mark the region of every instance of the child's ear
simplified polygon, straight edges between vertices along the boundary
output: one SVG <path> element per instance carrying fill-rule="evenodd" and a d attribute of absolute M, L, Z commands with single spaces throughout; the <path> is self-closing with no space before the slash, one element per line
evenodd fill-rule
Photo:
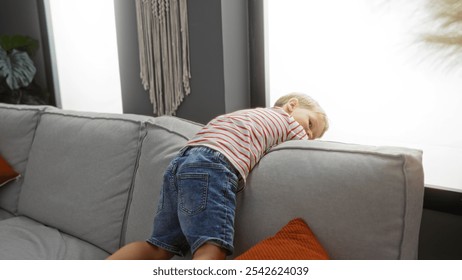
<path fill-rule="evenodd" d="M 291 113 L 299 104 L 299 102 L 297 98 L 291 98 L 288 102 Z"/>

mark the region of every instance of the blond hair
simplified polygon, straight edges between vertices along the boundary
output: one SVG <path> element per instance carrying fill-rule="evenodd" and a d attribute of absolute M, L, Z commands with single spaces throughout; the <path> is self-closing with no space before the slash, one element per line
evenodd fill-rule
<path fill-rule="evenodd" d="M 319 114 L 324 122 L 325 126 L 320 136 L 321 136 L 328 130 L 329 126 L 329 122 L 326 113 L 316 100 L 305 94 L 296 92 L 294 92 L 285 95 L 281 97 L 275 102 L 274 106 L 279 107 L 283 107 L 290 99 L 295 98 L 298 100 L 300 107 L 302 107 L 309 110 Z"/>

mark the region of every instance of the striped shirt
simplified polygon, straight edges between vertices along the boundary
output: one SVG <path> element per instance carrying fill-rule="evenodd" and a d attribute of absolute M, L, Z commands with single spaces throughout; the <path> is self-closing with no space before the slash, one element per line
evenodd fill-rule
<path fill-rule="evenodd" d="M 247 109 L 238 111 L 217 117 L 211 121 L 198 132 L 187 144 L 187 146 L 206 146 L 214 150 L 221 152 L 231 163 L 245 180 L 253 168 L 266 153 L 274 146 L 286 141 L 293 140 L 309 140 L 304 128 L 280 107 L 273 108 L 265 108 Z"/>

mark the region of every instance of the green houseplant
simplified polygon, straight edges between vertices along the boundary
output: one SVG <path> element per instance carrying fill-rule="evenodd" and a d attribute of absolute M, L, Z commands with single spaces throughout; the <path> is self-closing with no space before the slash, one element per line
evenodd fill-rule
<path fill-rule="evenodd" d="M 31 58 L 34 56 L 38 48 L 38 42 L 30 37 L 17 35 L 12 36 L 2 35 L 0 37 L 0 102 L 18 104 L 32 104 L 39 105 L 48 103 L 48 96 L 40 87 L 35 80 L 36 69 L 34 63 Z"/>

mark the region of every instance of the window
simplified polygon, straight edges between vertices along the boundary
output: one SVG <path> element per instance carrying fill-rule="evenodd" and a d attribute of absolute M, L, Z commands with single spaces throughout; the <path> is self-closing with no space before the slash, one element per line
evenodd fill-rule
<path fill-rule="evenodd" d="M 100 0 L 96 1 L 86 0 L 74 0 L 70 1 L 54 0 L 45 0 L 47 24 L 49 31 L 53 73 L 58 106 L 64 109 L 116 113 L 122 113 L 122 105 L 117 46 L 115 23 L 114 0 Z"/>
<path fill-rule="evenodd" d="M 462 189 L 462 174 L 460 170 L 462 163 L 462 110 L 462 73 L 455 67 L 447 67 L 447 56 L 439 55 L 418 39 L 427 26 L 424 1 L 401 1 L 339 0 L 325 1 L 287 0 L 283 1 L 265 1 L 266 40 L 268 55 L 267 69 L 268 73 L 267 88 L 271 106 L 279 96 L 292 91 L 304 92 L 314 97 L 326 111 L 331 122 L 330 131 L 326 133 L 324 140 L 373 145 L 399 146 L 420 149 L 424 152 L 423 160 L 426 184 L 448 189 Z"/>

